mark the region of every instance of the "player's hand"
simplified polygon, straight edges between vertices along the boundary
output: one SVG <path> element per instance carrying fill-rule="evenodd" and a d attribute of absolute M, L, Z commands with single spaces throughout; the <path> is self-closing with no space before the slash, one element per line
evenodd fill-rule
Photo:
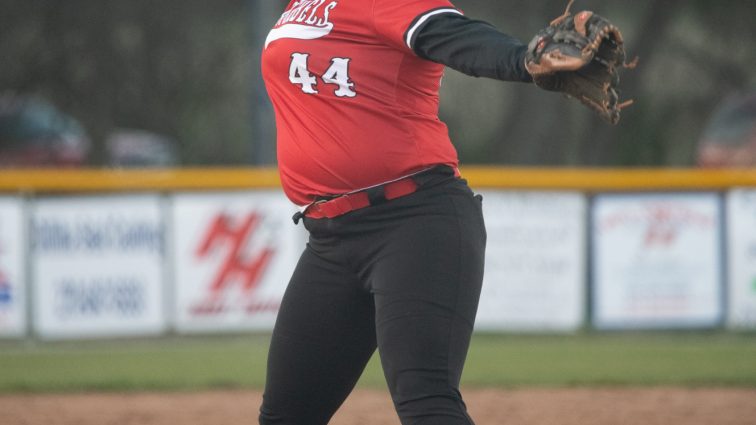
<path fill-rule="evenodd" d="M 561 92 L 580 101 L 611 123 L 616 124 L 620 117 L 620 110 L 632 103 L 632 101 L 620 103 L 618 91 L 619 81 L 619 69 L 635 67 L 635 62 L 627 65 L 623 38 L 619 29 L 608 20 L 590 11 L 583 11 L 573 15 L 569 10 L 572 0 L 564 14 L 552 21 L 549 26 L 538 32 L 529 44 L 525 59 L 525 68 L 532 75 L 535 85 L 546 90 Z"/>

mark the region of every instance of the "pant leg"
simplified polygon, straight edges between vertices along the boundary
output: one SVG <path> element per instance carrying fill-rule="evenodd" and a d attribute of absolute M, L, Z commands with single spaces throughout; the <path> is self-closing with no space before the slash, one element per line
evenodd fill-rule
<path fill-rule="evenodd" d="M 475 198 L 466 186 L 461 189 L 457 183 L 443 196 L 436 196 L 425 213 L 409 220 L 386 235 L 386 245 L 373 267 L 371 275 L 376 307 L 376 326 L 380 357 L 395 406 L 403 425 L 443 425 L 472 424 L 458 389 L 463 367 L 469 344 L 481 289 L 486 236 L 481 211 L 480 198 Z"/>
<path fill-rule="evenodd" d="M 352 390 L 376 346 L 374 323 L 374 309 L 371 293 L 360 289 L 353 274 L 335 262 L 328 261 L 308 246 L 301 258 L 286 291 L 273 333 L 268 360 L 267 377 L 260 417 L 260 425 L 325 425 Z"/>

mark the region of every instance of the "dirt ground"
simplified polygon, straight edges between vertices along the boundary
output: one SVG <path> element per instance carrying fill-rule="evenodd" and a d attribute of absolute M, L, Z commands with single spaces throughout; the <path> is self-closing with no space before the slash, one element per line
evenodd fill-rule
<path fill-rule="evenodd" d="M 470 414 L 478 425 L 670 425 L 756 425 L 756 389 L 689 389 L 661 388 L 657 389 L 580 389 L 468 390 L 464 392 Z M 0 395 L 0 424 L 7 425 L 228 425 L 257 424 L 256 417 L 261 396 L 260 392 L 230 391 L 201 393 L 169 393 L 44 395 Z M 332 421 L 333 425 L 399 425 L 387 394 L 383 391 L 359 390 L 352 394 Z"/>

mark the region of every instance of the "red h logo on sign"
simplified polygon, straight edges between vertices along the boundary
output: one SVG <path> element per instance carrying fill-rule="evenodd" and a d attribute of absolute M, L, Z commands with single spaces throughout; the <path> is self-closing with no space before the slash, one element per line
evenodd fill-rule
<path fill-rule="evenodd" d="M 215 218 L 196 252 L 196 257 L 205 257 L 216 246 L 220 244 L 228 246 L 228 252 L 210 286 L 211 293 L 216 294 L 222 292 L 234 278 L 241 279 L 244 292 L 249 293 L 256 287 L 263 273 L 270 261 L 274 253 L 272 248 L 266 247 L 250 258 L 243 258 L 243 252 L 245 244 L 254 233 L 260 224 L 261 218 L 259 214 L 253 212 L 247 215 L 237 227 L 233 227 L 231 218 L 225 214 L 221 213 Z"/>

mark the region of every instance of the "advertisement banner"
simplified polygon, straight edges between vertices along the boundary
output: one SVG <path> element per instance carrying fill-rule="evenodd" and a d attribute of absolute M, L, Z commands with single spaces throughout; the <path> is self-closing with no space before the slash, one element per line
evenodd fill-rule
<path fill-rule="evenodd" d="M 0 338 L 9 337 L 20 337 L 26 333 L 26 281 L 24 265 L 25 248 L 25 229 L 23 215 L 23 202 L 20 198 L 8 197 L 0 197 Z"/>
<path fill-rule="evenodd" d="M 584 195 L 575 193 L 519 192 L 490 192 L 483 192 L 484 216 L 488 233 L 485 276 L 476 324 L 477 330 L 570 331 L 581 327 L 584 321 L 585 269 L 586 199 Z"/>
<path fill-rule="evenodd" d="M 594 325 L 599 329 L 616 328 L 624 329 L 713 327 L 718 325 L 723 317 L 723 265 L 721 200 L 715 193 L 665 194 L 652 194 L 600 195 L 595 198 L 592 210 L 592 308 Z"/>
<path fill-rule="evenodd" d="M 729 256 L 728 273 L 729 312 L 727 320 L 728 327 L 756 329 L 756 189 L 737 189 L 728 193 L 727 200 L 728 222 L 728 252 Z"/>
<path fill-rule="evenodd" d="M 179 332 L 262 330 L 272 329 L 284 291 L 306 242 L 306 232 L 302 225 L 295 226 L 290 218 L 297 209 L 279 191 L 246 192 L 205 194 L 177 194 L 172 199 L 174 270 L 176 305 L 175 325 Z"/>
<path fill-rule="evenodd" d="M 164 302 L 164 242 L 161 201 L 157 195 L 41 198 L 32 205 L 32 268 L 34 284 L 34 329 L 41 338 L 71 338 L 158 334 L 166 329 Z"/>

